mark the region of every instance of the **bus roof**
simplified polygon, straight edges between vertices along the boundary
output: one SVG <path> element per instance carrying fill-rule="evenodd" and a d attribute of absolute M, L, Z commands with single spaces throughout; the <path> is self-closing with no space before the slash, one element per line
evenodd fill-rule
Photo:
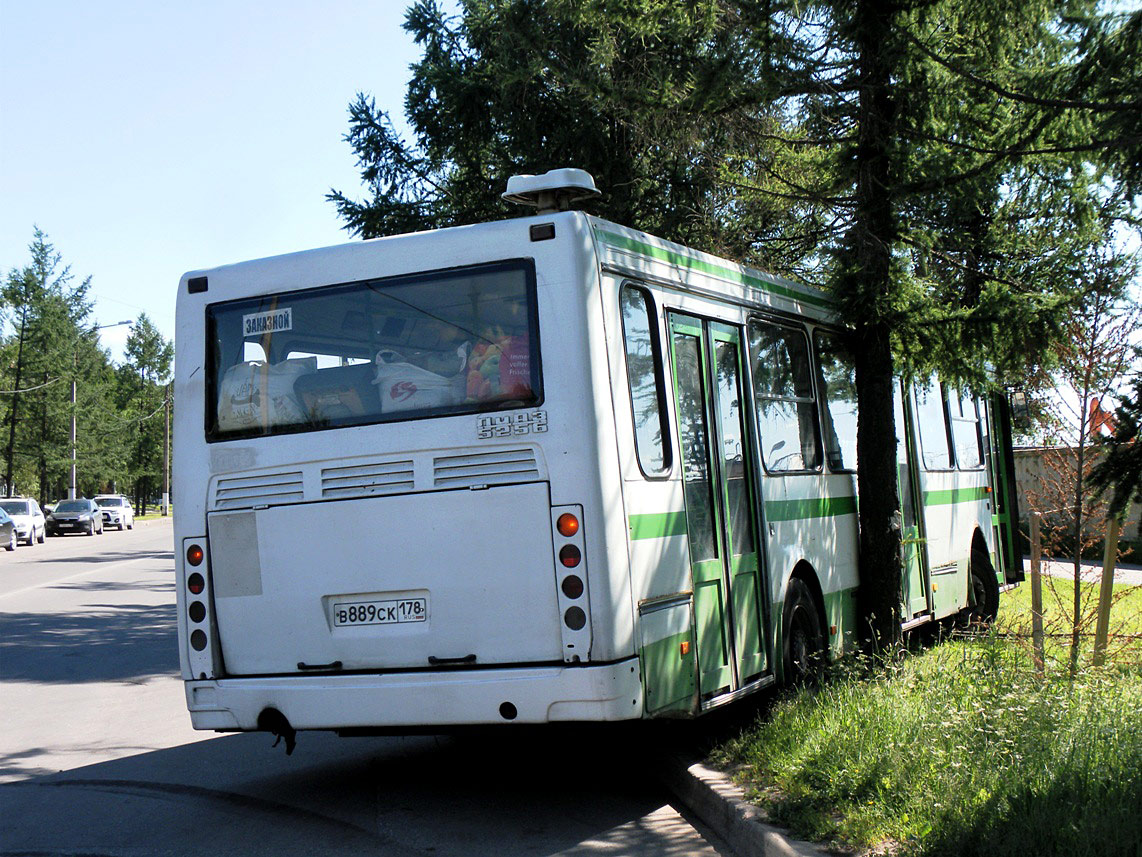
<path fill-rule="evenodd" d="M 266 266 L 306 278 L 303 271 L 315 277 L 327 273 L 329 265 L 335 258 L 342 265 L 349 263 L 338 280 L 372 276 L 377 259 L 366 248 L 370 245 L 400 241 L 446 241 L 446 245 L 435 244 L 439 252 L 447 246 L 451 252 L 434 254 L 434 258 L 445 266 L 465 264 L 467 254 L 478 248 L 482 257 L 499 244 L 495 236 L 519 229 L 520 222 L 576 221 L 593 235 L 598 262 L 606 270 L 638 278 L 681 286 L 685 290 L 827 322 L 836 322 L 836 303 L 822 290 L 759 270 L 578 211 L 528 216 L 353 242 L 187 272 L 182 279 L 230 271 Z M 409 273 L 408 266 L 389 256 L 382 276 Z"/>
<path fill-rule="evenodd" d="M 648 277 L 667 282 L 685 282 L 687 290 L 712 292 L 722 297 L 728 296 L 750 304 L 761 304 L 776 309 L 825 321 L 836 321 L 836 304 L 828 294 L 816 288 L 771 274 L 592 216 L 587 216 L 596 240 L 597 253 L 604 268 L 634 276 Z"/>

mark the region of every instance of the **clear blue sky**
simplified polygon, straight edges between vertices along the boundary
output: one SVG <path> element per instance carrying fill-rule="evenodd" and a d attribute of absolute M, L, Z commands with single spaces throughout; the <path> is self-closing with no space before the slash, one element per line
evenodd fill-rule
<path fill-rule="evenodd" d="M 179 276 L 187 270 L 352 240 L 323 196 L 332 187 L 356 195 L 360 188 L 352 150 L 341 138 L 348 128 L 347 106 L 358 90 L 374 94 L 378 104 L 399 119 L 410 65 L 420 55 L 402 28 L 406 0 L 194 0 L 182 3 L 147 0 L 0 0 L 0 272 L 25 265 L 34 225 L 42 229 L 77 277 L 91 276 L 98 324 L 135 318 L 144 310 L 169 339 L 174 336 L 174 299 Z M 126 327 L 101 331 L 102 342 L 119 360 Z"/>

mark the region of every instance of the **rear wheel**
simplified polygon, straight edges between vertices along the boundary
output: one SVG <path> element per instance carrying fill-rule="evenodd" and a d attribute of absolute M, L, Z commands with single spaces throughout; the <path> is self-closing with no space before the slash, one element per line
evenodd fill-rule
<path fill-rule="evenodd" d="M 791 684 L 805 682 L 824 662 L 826 642 L 816 599 L 808 585 L 798 578 L 794 578 L 790 581 L 783 611 L 783 669 L 785 681 Z"/>
<path fill-rule="evenodd" d="M 972 601 L 968 609 L 968 619 L 971 624 L 989 625 L 997 616 L 999 604 L 999 588 L 997 578 L 987 553 L 974 548 L 971 555 L 970 581 L 972 589 Z"/>

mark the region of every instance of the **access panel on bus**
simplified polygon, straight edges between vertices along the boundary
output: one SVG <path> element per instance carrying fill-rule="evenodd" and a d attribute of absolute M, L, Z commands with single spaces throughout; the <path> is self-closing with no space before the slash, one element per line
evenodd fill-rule
<path fill-rule="evenodd" d="M 213 513 L 209 517 L 209 537 L 217 622 L 226 673 L 248 675 L 558 661 L 561 657 L 560 623 L 552 573 L 553 556 L 548 489 L 544 482 L 466 490 L 425 493 Z"/>

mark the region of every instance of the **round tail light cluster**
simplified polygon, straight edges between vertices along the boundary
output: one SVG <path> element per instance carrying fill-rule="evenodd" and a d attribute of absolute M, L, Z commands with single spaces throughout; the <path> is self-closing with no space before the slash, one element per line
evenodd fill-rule
<path fill-rule="evenodd" d="M 208 617 L 205 569 L 202 569 L 206 554 L 203 544 L 193 541 L 186 546 L 185 557 L 188 573 L 185 582 L 187 592 L 186 605 L 186 614 L 193 667 L 193 671 L 205 679 L 207 670 L 205 662 L 197 662 L 201 659 L 209 659 L 208 647 L 209 641 L 206 625 Z"/>
<path fill-rule="evenodd" d="M 564 648 L 564 660 L 571 663 L 585 660 L 589 652 L 590 640 L 584 554 L 584 541 L 581 522 L 582 518 L 581 506 L 553 508 L 552 519 L 555 539 L 556 571 Z"/>

